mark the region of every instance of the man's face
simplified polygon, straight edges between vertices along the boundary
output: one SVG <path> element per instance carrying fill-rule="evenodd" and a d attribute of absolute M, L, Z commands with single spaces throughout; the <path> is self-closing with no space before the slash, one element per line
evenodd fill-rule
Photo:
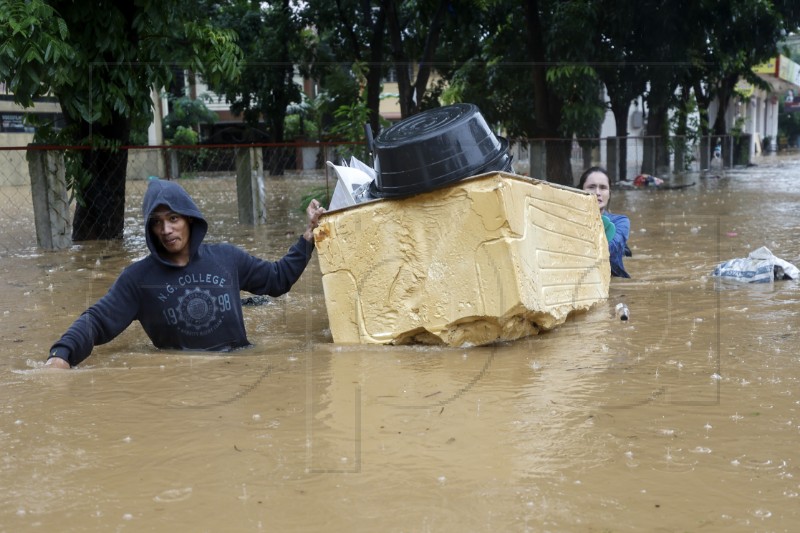
<path fill-rule="evenodd" d="M 149 223 L 150 231 L 164 249 L 163 258 L 179 265 L 184 265 L 188 263 L 190 251 L 190 232 L 191 226 L 189 217 L 176 213 L 165 206 L 159 206 L 152 212 Z"/>

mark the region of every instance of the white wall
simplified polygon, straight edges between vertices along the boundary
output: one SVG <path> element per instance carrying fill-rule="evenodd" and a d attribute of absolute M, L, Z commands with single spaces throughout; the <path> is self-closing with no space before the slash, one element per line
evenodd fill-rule
<path fill-rule="evenodd" d="M 777 139 L 778 115 L 778 101 L 776 94 L 766 92 L 760 89 L 755 89 L 749 99 L 742 101 L 737 97 L 732 98 L 726 110 L 726 121 L 729 129 L 733 128 L 738 117 L 743 117 L 743 132 L 752 134 L 751 147 L 751 155 L 755 155 L 757 148 L 757 141 L 761 141 L 768 136 L 773 139 Z M 645 124 L 641 119 L 645 105 L 643 99 L 640 98 L 630 105 L 628 113 L 628 136 L 632 139 L 645 135 Z M 616 127 L 613 114 L 610 110 L 606 112 L 600 134 L 602 138 L 617 136 Z M 637 153 L 641 151 L 641 143 L 631 139 L 628 143 L 629 159 L 637 160 Z M 709 105 L 709 122 L 712 126 L 719 111 L 719 102 L 715 100 Z M 606 153 L 601 153 L 601 164 L 606 165 Z M 699 121 L 699 114 L 695 113 L 692 118 Z M 603 98 L 608 102 L 607 94 Z M 638 153 L 638 159 L 641 159 L 641 153 Z"/>

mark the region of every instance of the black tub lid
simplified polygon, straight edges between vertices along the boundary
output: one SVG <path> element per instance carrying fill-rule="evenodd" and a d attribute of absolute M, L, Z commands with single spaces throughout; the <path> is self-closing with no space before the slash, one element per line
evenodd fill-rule
<path fill-rule="evenodd" d="M 379 147 L 383 146 L 387 147 L 420 142 L 438 135 L 443 131 L 467 122 L 480 113 L 478 108 L 475 104 L 465 103 L 458 103 L 450 105 L 431 109 L 411 116 L 381 131 L 378 136 L 374 139 L 375 145 Z"/>

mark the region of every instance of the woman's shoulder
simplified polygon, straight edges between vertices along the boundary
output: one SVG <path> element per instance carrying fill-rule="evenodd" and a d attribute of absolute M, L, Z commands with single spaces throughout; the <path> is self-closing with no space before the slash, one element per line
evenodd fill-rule
<path fill-rule="evenodd" d="M 621 214 L 615 214 L 608 212 L 605 213 L 617 229 L 617 233 L 623 236 L 626 241 L 629 235 L 631 225 L 628 216 Z"/>
<path fill-rule="evenodd" d="M 610 211 L 606 211 L 606 216 L 608 216 L 612 221 L 621 220 L 629 220 L 629 218 L 627 215 L 616 213 L 611 213 Z"/>

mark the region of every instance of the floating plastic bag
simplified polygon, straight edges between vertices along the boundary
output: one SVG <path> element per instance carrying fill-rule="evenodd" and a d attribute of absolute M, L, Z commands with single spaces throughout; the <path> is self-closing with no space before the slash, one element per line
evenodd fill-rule
<path fill-rule="evenodd" d="M 790 263 L 773 255 L 767 247 L 760 247 L 749 254 L 747 258 L 737 258 L 719 264 L 715 269 L 712 275 L 717 277 L 750 283 L 766 283 L 775 280 L 798 279 L 800 272 L 797 267 Z"/>

